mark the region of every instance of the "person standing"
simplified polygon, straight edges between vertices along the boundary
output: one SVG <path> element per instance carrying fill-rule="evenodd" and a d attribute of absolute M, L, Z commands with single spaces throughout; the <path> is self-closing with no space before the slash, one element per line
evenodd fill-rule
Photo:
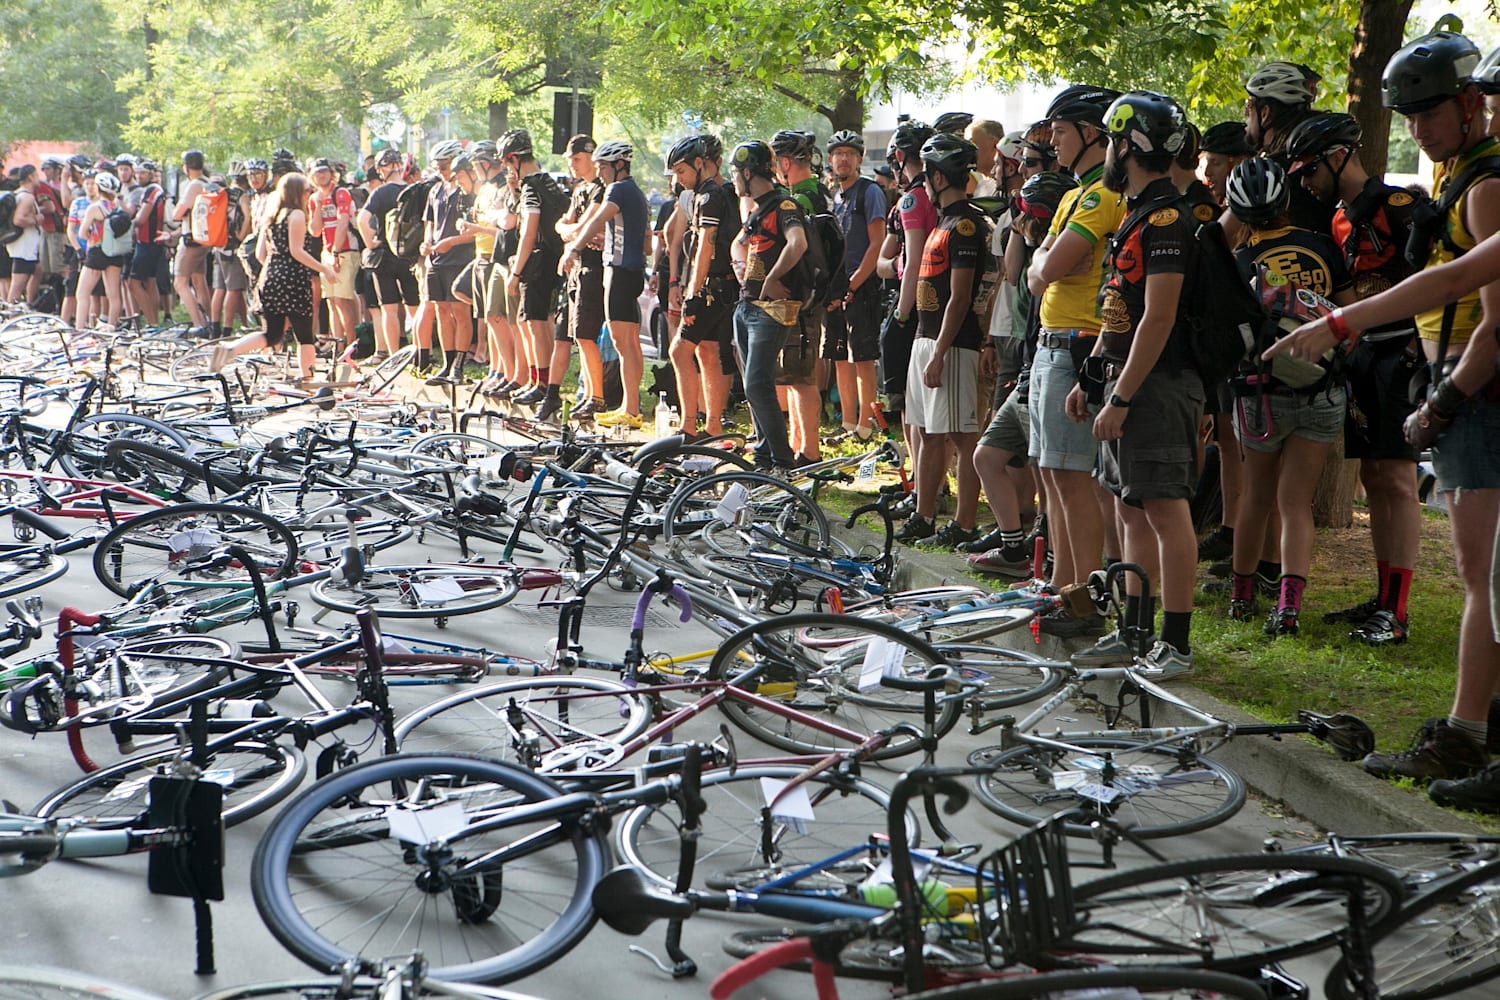
<path fill-rule="evenodd" d="M 426 230 L 421 252 L 428 264 L 425 280 L 427 297 L 434 307 L 439 340 L 444 353 L 444 366 L 427 384 L 451 384 L 463 381 L 463 364 L 472 339 L 472 310 L 454 294 L 454 283 L 473 258 L 473 232 L 459 232 L 458 221 L 468 215 L 471 196 L 464 190 L 454 172 L 454 164 L 462 152 L 462 144 L 454 139 L 435 145 L 431 155 L 440 179 L 429 191 L 425 217 Z M 468 179 L 473 180 L 471 164 Z"/>
<path fill-rule="evenodd" d="M 357 218 L 365 246 L 363 265 L 370 271 L 378 309 L 378 321 L 376 325 L 376 363 L 398 350 L 401 345 L 406 311 L 414 310 L 419 301 L 419 291 L 410 267 L 391 251 L 386 241 L 386 218 L 396 208 L 398 196 L 405 185 L 403 178 L 405 167 L 401 153 L 388 147 L 377 156 L 376 171 L 383 182 L 370 196 Z"/>
<path fill-rule="evenodd" d="M 566 242 L 563 264 L 568 304 L 567 323 L 555 345 L 551 365 L 552 379 L 540 404 L 539 419 L 549 419 L 560 410 L 562 377 L 569 360 L 569 341 L 577 345 L 581 369 L 581 383 L 586 395 L 585 402 L 571 413 L 575 417 L 600 417 L 605 405 L 603 364 L 598 341 L 605 322 L 603 226 L 593 227 L 588 242 L 577 238 L 603 204 L 605 184 L 599 177 L 599 167 L 594 158 L 597 145 L 591 136 L 580 134 L 571 138 L 566 147 L 570 172 L 575 179 L 568 210 L 559 224 L 559 231 Z"/>
<path fill-rule="evenodd" d="M 6 247 L 12 263 L 12 271 L 6 299 L 11 304 L 27 304 L 34 293 L 43 241 L 40 213 L 35 193 L 38 177 L 37 166 L 26 164 L 16 169 L 15 178 L 18 184 L 14 197 L 12 225 L 21 230 L 21 235 Z"/>
<path fill-rule="evenodd" d="M 196 243 L 191 236 L 192 213 L 199 198 L 204 195 L 207 184 L 204 155 L 201 150 L 191 149 L 182 154 L 181 163 L 188 182 L 179 190 L 178 202 L 172 214 L 173 222 L 183 228 L 174 262 L 174 290 L 187 312 L 193 329 L 189 331 L 190 336 L 207 337 L 210 333 L 208 307 L 210 296 L 208 285 L 207 267 L 210 248 Z"/>
<path fill-rule="evenodd" d="M 552 319 L 553 304 L 560 279 L 557 268 L 561 255 L 561 237 L 556 228 L 566 209 L 567 199 L 551 176 L 536 163 L 532 137 L 526 129 L 513 129 L 496 141 L 500 162 L 520 179 L 520 235 L 506 287 L 507 294 L 518 301 L 518 319 L 530 345 L 528 383 L 536 392 L 512 397 L 512 401 L 534 403 L 543 398 L 550 381 L 549 366 L 554 335 Z"/>
<path fill-rule="evenodd" d="M 839 188 L 834 194 L 833 209 L 846 243 L 842 264 L 849 288 L 841 301 L 831 304 L 825 323 L 823 357 L 833 362 L 844 431 L 866 441 L 873 432 L 871 411 L 877 395 L 876 363 L 880 352 L 880 326 L 884 309 L 883 289 L 874 269 L 886 234 L 886 200 L 877 183 L 861 176 L 866 144 L 859 133 L 845 130 L 835 133 L 828 142 L 828 156 Z"/>
<path fill-rule="evenodd" d="M 353 249 L 350 231 L 355 224 L 355 212 L 352 195 L 348 189 L 338 185 L 334 166 L 329 159 L 317 159 L 309 176 L 314 188 L 311 205 L 313 229 L 322 242 L 321 259 L 336 275 L 335 280 L 323 282 L 322 295 L 329 303 L 333 339 L 340 347 L 354 343 L 357 318 L 355 277 L 360 265 L 359 252 Z"/>

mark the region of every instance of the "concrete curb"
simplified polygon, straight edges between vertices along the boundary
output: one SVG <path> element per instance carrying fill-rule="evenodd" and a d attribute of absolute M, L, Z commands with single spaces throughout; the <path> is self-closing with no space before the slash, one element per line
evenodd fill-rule
<path fill-rule="evenodd" d="M 1482 826 L 1432 803 L 1423 791 L 1398 787 L 1364 773 L 1357 765 L 1340 761 L 1333 753 L 1303 737 L 1272 738 L 1257 736 L 1231 739 L 1211 755 L 1240 775 L 1254 792 L 1284 804 L 1290 811 L 1328 830 L 1352 835 L 1425 831 L 1486 833 Z M 966 572 L 961 557 L 951 553 L 897 547 L 897 585 L 911 588 L 951 584 L 976 584 Z M 1186 701 L 1219 718 L 1244 726 L 1262 721 L 1195 687 L 1175 683 L 1173 689 Z M 1042 634 L 1040 645 L 1033 643 L 1028 633 L 1014 633 L 1001 640 L 1012 646 L 1022 645 L 1048 659 L 1065 659 L 1071 651 L 1089 646 L 1087 640 L 1061 640 Z M 881 544 L 874 532 L 858 526 L 846 530 L 840 523 L 835 530 L 853 546 Z M 1170 706 L 1157 706 L 1159 724 L 1171 724 L 1174 713 Z"/>

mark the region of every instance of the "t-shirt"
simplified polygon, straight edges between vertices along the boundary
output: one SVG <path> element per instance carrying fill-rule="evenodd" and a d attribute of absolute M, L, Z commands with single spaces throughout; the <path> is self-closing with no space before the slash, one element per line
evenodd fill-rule
<path fill-rule="evenodd" d="M 1322 234 L 1289 226 L 1282 228 L 1253 232 L 1246 244 L 1235 250 L 1236 258 L 1249 277 L 1254 278 L 1261 266 L 1280 275 L 1292 284 L 1312 291 L 1326 298 L 1352 288 L 1353 282 L 1337 246 L 1330 238 Z"/>
<path fill-rule="evenodd" d="M 532 253 L 544 253 L 555 258 L 560 255 L 561 239 L 556 227 L 563 214 L 562 207 L 549 207 L 551 203 L 543 197 L 542 188 L 547 185 L 556 185 L 554 179 L 544 171 L 538 170 L 521 179 L 520 216 L 537 215 L 537 238 Z M 528 259 L 527 266 L 533 266 Z"/>
<path fill-rule="evenodd" d="M 86 247 L 85 237 L 82 228 L 82 220 L 88 209 L 92 203 L 86 194 L 79 194 L 72 202 L 68 215 L 68 223 L 76 228 L 77 238 L 75 245 L 81 253 Z"/>
<path fill-rule="evenodd" d="M 474 219 L 486 226 L 494 225 L 491 215 L 501 204 L 504 184 L 498 177 L 480 185 L 474 195 Z M 475 229 L 474 234 L 474 251 L 479 259 L 488 261 L 492 258 L 496 239 L 494 234 L 485 229 Z"/>
<path fill-rule="evenodd" d="M 764 299 L 763 288 L 766 275 L 774 268 L 787 242 L 786 234 L 794 228 L 805 228 L 805 216 L 799 205 L 782 190 L 774 188 L 756 200 L 756 210 L 746 222 L 747 248 L 744 283 L 741 290 L 741 299 L 745 301 Z M 782 284 L 787 287 L 791 298 L 800 299 L 802 290 L 797 286 L 794 267 L 791 273 L 782 276 Z"/>
<path fill-rule="evenodd" d="M 405 185 L 397 181 L 383 184 L 371 193 L 363 209 L 372 215 L 371 223 L 381 245 L 385 245 L 385 228 L 387 216 L 397 205 L 400 193 Z"/>
<path fill-rule="evenodd" d="M 932 204 L 925 188 L 924 175 L 919 174 L 907 188 L 897 205 L 902 233 L 913 230 L 926 234 L 936 227 L 938 220 L 938 212 Z"/>
<path fill-rule="evenodd" d="M 457 221 L 469 211 L 470 199 L 455 183 L 447 184 L 438 181 L 429 191 L 424 219 L 432 223 L 432 239 L 434 243 L 458 234 Z M 432 267 L 462 268 L 472 260 L 475 252 L 472 242 L 465 242 L 443 252 L 431 252 L 429 262 Z"/>
<path fill-rule="evenodd" d="M 569 214 L 575 222 L 581 222 L 595 206 L 601 204 L 604 199 L 605 185 L 597 177 L 592 180 L 578 182 L 570 195 Z M 592 269 L 600 269 L 603 265 L 603 240 L 601 236 L 579 250 L 579 260 L 582 267 Z"/>
<path fill-rule="evenodd" d="M 33 191 L 39 210 L 41 227 L 44 232 L 59 233 L 64 231 L 66 223 L 66 214 L 63 209 L 63 201 L 57 190 L 45 181 L 38 180 Z"/>
<path fill-rule="evenodd" d="M 868 227 L 871 220 L 883 219 L 886 211 L 886 199 L 878 184 L 863 178 L 857 178 L 852 185 L 835 193 L 833 200 L 833 212 L 845 239 L 844 267 L 846 274 L 852 275 L 862 262 L 870 244 Z"/>
<path fill-rule="evenodd" d="M 986 256 L 987 229 L 979 210 L 965 197 L 943 209 L 936 226 L 928 232 L 920 264 L 915 303 L 918 338 L 935 339 L 940 335 L 946 311 L 954 291 L 954 269 L 969 269 L 970 305 L 961 323 L 952 346 L 976 351 L 983 345 L 983 333 L 972 305 Z"/>
<path fill-rule="evenodd" d="M 693 209 L 687 244 L 689 266 L 694 259 L 704 230 L 714 228 L 715 248 L 710 260 L 708 278 L 732 278 L 731 248 L 741 222 L 739 202 L 731 187 L 718 178 L 701 181 L 693 193 Z"/>
<path fill-rule="evenodd" d="M 135 216 L 135 229 L 134 238 L 137 243 L 153 243 L 160 234 L 165 214 L 167 198 L 163 189 L 155 183 L 140 189 L 140 199 Z"/>
<path fill-rule="evenodd" d="M 1196 222 L 1174 205 L 1167 205 L 1152 212 L 1117 241 L 1108 261 L 1110 270 L 1101 296 L 1100 325 L 1104 358 L 1121 363 L 1127 359 L 1134 334 L 1145 313 L 1146 286 L 1149 276 L 1161 274 L 1188 274 L 1189 252 L 1194 243 Z M 1136 198 L 1130 199 L 1127 207 L 1131 210 L 1155 200 L 1173 197 L 1177 192 L 1169 179 L 1152 181 Z M 1177 358 L 1169 344 L 1158 357 L 1155 368 L 1177 367 Z M 1185 290 L 1178 303 L 1186 299 Z"/>
<path fill-rule="evenodd" d="M 347 219 L 349 227 L 355 225 L 352 194 L 346 188 L 334 187 L 330 193 L 315 191 L 312 196 L 312 209 L 315 219 L 314 225 L 321 231 L 324 249 L 330 252 L 340 252 L 350 249 L 350 239 L 347 233 L 341 244 L 336 245 L 337 224 L 340 218 Z"/>
<path fill-rule="evenodd" d="M 1050 283 L 1043 294 L 1041 306 L 1041 322 L 1044 327 L 1058 329 L 1099 330 L 1101 325 L 1099 307 L 1100 293 L 1108 265 L 1109 239 L 1126 215 L 1124 196 L 1108 191 L 1102 184 L 1102 165 L 1093 168 L 1080 178 L 1080 186 L 1063 194 L 1049 232 L 1055 238 L 1066 232 L 1072 232 L 1084 238 L 1093 247 L 1089 267 L 1082 272 L 1065 275 Z"/>
<path fill-rule="evenodd" d="M 645 247 L 648 231 L 649 206 L 646 197 L 632 177 L 628 177 L 609 185 L 605 193 L 605 201 L 618 206 L 618 212 L 606 224 L 604 259 L 607 267 L 645 271 Z"/>

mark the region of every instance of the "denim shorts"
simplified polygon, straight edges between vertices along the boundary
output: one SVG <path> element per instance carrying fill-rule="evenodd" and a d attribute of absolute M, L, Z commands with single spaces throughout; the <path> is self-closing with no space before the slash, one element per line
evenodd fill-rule
<path fill-rule="evenodd" d="M 1295 436 L 1317 443 L 1328 444 L 1337 439 L 1344 426 L 1346 403 L 1345 390 L 1340 386 L 1311 394 L 1276 392 L 1243 396 L 1236 399 L 1235 420 L 1236 433 L 1244 449 L 1265 453 L 1273 453 L 1281 450 L 1288 438 Z"/>
<path fill-rule="evenodd" d="M 1075 422 L 1068 417 L 1065 408 L 1067 395 L 1077 384 L 1077 375 L 1071 352 L 1067 349 L 1038 347 L 1031 371 L 1030 404 L 1031 432 L 1029 454 L 1041 468 L 1091 473 L 1096 467 L 1099 449 L 1090 421 Z"/>
<path fill-rule="evenodd" d="M 1466 401 L 1458 411 L 1450 427 L 1438 440 L 1432 451 L 1438 491 L 1449 492 L 1461 489 L 1500 489 L 1500 412 L 1500 402 L 1490 401 L 1482 391 Z"/>

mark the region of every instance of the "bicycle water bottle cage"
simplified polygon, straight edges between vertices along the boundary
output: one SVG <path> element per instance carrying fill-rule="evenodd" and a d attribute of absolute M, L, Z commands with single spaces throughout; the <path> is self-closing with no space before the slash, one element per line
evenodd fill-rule
<path fill-rule="evenodd" d="M 1370 727 L 1356 716 L 1346 713 L 1324 715 L 1307 710 L 1299 710 L 1297 714 L 1298 721 L 1306 725 L 1309 733 L 1319 740 L 1328 744 L 1344 761 L 1358 761 L 1375 750 L 1375 737 Z"/>

